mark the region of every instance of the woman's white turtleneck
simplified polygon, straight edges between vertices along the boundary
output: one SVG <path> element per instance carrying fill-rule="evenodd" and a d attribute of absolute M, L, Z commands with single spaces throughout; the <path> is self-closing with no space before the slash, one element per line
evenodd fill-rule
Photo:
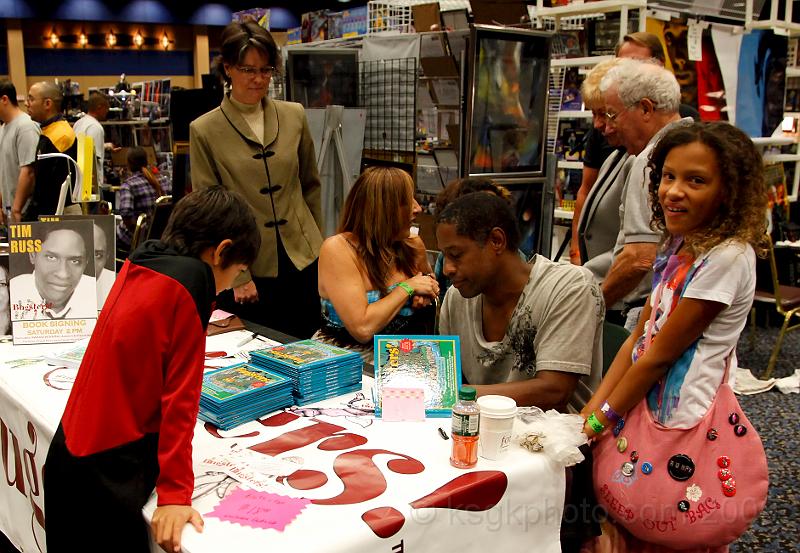
<path fill-rule="evenodd" d="M 264 140 L 264 112 L 262 102 L 255 104 L 247 104 L 237 101 L 231 93 L 229 99 L 235 108 L 239 111 L 254 133 L 262 145 Z"/>

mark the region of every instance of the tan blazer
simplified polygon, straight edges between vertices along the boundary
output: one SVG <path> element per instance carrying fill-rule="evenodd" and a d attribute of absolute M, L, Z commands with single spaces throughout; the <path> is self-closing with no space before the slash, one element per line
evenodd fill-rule
<path fill-rule="evenodd" d="M 241 114 L 226 96 L 219 107 L 197 118 L 190 124 L 190 165 L 192 186 L 197 190 L 220 184 L 241 194 L 253 209 L 261 234 L 262 244 L 257 258 L 249 270 L 252 275 L 259 277 L 275 277 L 278 273 L 277 246 L 277 231 L 289 257 L 298 269 L 302 270 L 318 258 L 322 239 L 321 188 L 313 142 L 303 108 L 300 104 L 269 99 L 261 100 L 264 111 L 264 147 Z M 261 157 L 262 150 L 275 152 L 267 160 L 270 182 Z M 251 281 L 250 273 L 236 279 L 235 286 Z M 269 181 L 273 192 L 269 193 Z"/>

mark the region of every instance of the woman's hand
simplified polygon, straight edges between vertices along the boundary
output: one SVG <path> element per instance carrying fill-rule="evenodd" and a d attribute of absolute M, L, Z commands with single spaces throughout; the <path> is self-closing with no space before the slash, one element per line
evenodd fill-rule
<path fill-rule="evenodd" d="M 249 303 L 257 303 L 259 298 L 257 288 L 252 280 L 244 284 L 234 288 L 234 296 L 235 302 L 240 304 Z"/>
<path fill-rule="evenodd" d="M 420 296 L 432 299 L 438 296 L 439 292 L 439 285 L 436 279 L 431 275 L 424 275 L 421 273 L 416 273 L 418 274 L 404 282 L 413 288 L 415 296 Z"/>
<path fill-rule="evenodd" d="M 416 295 L 412 297 L 412 306 L 411 304 L 412 309 L 421 309 L 430 306 L 433 301 L 429 297 L 419 296 Z"/>
<path fill-rule="evenodd" d="M 585 421 L 584 424 L 583 431 L 586 436 L 590 442 L 596 440 L 599 436 L 594 430 L 588 422 L 589 421 Z"/>

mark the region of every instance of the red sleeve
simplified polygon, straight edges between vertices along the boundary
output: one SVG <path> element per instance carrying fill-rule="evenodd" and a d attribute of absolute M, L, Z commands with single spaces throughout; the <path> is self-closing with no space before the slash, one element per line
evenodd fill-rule
<path fill-rule="evenodd" d="M 190 505 L 194 486 L 194 479 L 192 463 L 192 441 L 198 410 L 202 381 L 205 346 L 205 335 L 194 301 L 188 300 L 176 302 L 176 311 L 173 321 L 170 352 L 165 364 L 163 390 L 161 398 L 161 425 L 159 434 L 158 455 L 160 471 L 156 486 L 158 497 L 158 505 Z"/>

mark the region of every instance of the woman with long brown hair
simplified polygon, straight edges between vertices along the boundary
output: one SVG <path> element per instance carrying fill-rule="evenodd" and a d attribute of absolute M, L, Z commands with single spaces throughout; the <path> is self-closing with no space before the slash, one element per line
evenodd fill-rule
<path fill-rule="evenodd" d="M 370 361 L 371 344 L 374 334 L 416 334 L 432 332 L 433 312 L 428 308 L 438 295 L 438 284 L 432 274 L 422 239 L 410 235 L 411 222 L 421 210 L 413 195 L 414 187 L 411 177 L 400 169 L 388 167 L 374 167 L 366 170 L 357 180 L 346 199 L 338 232 L 323 243 L 319 260 L 319 290 L 322 307 L 322 326 L 314 337 L 342 346 L 362 351 L 366 361 Z"/>
<path fill-rule="evenodd" d="M 148 164 L 147 152 L 141 147 L 133 147 L 128 150 L 127 157 L 127 163 L 130 175 L 123 183 L 118 193 L 118 211 L 122 218 L 121 224 L 117 228 L 117 234 L 118 246 L 129 250 L 137 218 L 140 214 L 151 212 L 157 198 L 166 194 L 171 194 L 171 182 L 161 174 L 154 173 Z"/>

